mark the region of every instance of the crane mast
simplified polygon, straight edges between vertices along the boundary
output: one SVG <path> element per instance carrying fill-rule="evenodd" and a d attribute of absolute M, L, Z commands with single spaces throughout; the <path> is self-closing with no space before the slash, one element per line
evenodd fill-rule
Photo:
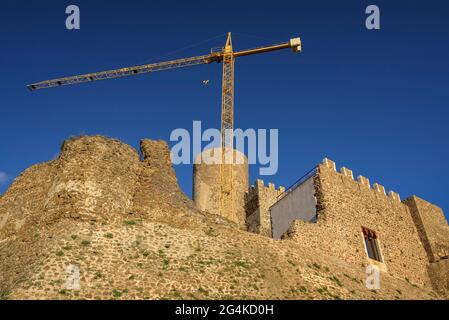
<path fill-rule="evenodd" d="M 85 74 L 42 81 L 28 85 L 28 89 L 32 91 L 47 88 L 70 85 L 147 73 L 203 64 L 209 64 L 213 62 L 223 62 L 222 85 L 221 133 L 221 155 L 220 174 L 221 194 L 219 206 L 220 215 L 235 221 L 234 203 L 235 195 L 233 184 L 233 167 L 235 160 L 233 145 L 234 113 L 234 66 L 235 58 L 245 56 L 290 48 L 295 52 L 301 52 L 301 42 L 300 38 L 295 38 L 283 43 L 255 48 L 234 52 L 232 45 L 231 33 L 229 32 L 225 46 L 221 52 L 214 52 L 212 49 L 210 54 L 155 63 L 135 66 L 99 72 Z"/>
<path fill-rule="evenodd" d="M 220 179 L 220 186 L 221 188 L 219 210 L 222 216 L 223 216 L 233 219 L 234 211 L 234 198 L 233 178 L 234 150 L 233 145 L 234 113 L 234 58 L 232 44 L 231 33 L 228 33 L 228 37 L 223 52 L 222 96 L 221 125 L 221 156 Z"/>

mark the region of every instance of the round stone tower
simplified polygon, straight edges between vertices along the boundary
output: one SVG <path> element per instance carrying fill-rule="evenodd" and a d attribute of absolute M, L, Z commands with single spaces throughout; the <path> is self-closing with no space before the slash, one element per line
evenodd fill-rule
<path fill-rule="evenodd" d="M 193 200 L 199 209 L 215 214 L 220 215 L 229 220 L 236 222 L 243 229 L 245 225 L 245 194 L 248 190 L 248 161 L 246 155 L 234 149 L 234 160 L 233 164 L 226 164 L 226 166 L 232 166 L 233 174 L 233 186 L 234 196 L 233 194 L 234 203 L 232 212 L 228 213 L 224 213 L 220 212 L 221 190 L 221 168 L 220 164 L 221 158 L 221 147 L 205 150 L 195 158 L 193 173 Z"/>

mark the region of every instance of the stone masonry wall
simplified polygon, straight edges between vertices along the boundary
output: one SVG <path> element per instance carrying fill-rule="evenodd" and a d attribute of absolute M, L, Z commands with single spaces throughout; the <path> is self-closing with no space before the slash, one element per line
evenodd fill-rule
<path fill-rule="evenodd" d="M 137 219 L 153 220 L 170 219 L 174 212 L 194 212 L 198 211 L 191 200 L 183 193 L 179 187 L 174 169 L 171 162 L 169 148 L 166 142 L 161 140 L 155 141 L 146 139 L 141 141 L 140 146 L 143 157 L 142 163 L 136 183 L 133 198 L 133 204 L 132 209 L 129 213 Z"/>
<path fill-rule="evenodd" d="M 446 299 L 449 299 L 449 259 L 441 259 L 441 260 L 431 263 L 428 268 L 431 281 L 433 289 L 441 294 L 446 296 Z"/>
<path fill-rule="evenodd" d="M 377 264 L 382 270 L 395 277 L 404 279 L 418 285 L 430 286 L 430 281 L 427 271 L 428 260 L 409 210 L 408 206 L 402 203 L 397 193 L 391 191 L 387 197 L 384 187 L 376 183 L 371 187 L 368 179 L 362 176 L 358 176 L 358 181 L 354 181 L 352 171 L 343 167 L 340 173 L 336 172 L 335 163 L 326 158 L 323 164 L 319 165 L 315 181 L 317 204 L 317 223 L 309 223 L 302 221 L 296 221 L 284 236 L 305 245 L 355 264 L 365 266 L 369 264 Z M 382 264 L 368 258 L 365 248 L 362 227 L 374 230 L 377 234 L 383 260 Z"/>
<path fill-rule="evenodd" d="M 7 237 L 18 231 L 23 224 L 41 225 L 50 224 L 60 218 L 70 218 L 88 221 L 103 221 L 114 220 L 131 210 L 134 191 L 141 165 L 138 153 L 133 148 L 118 141 L 98 136 L 94 137 L 82 137 L 66 140 L 62 146 L 60 156 L 55 160 L 33 166 L 17 177 L 2 199 L 0 210 L 0 235 Z"/>
<path fill-rule="evenodd" d="M 445 293 L 449 292 L 449 227 L 442 211 L 440 208 L 416 196 L 411 196 L 403 202 L 408 205 L 422 242 L 427 254 L 430 264 L 428 268 L 432 286 L 435 290 L 441 293 Z"/>
<path fill-rule="evenodd" d="M 23 225 L 33 218 L 33 223 L 38 220 L 44 217 L 44 211 L 47 201 L 46 195 L 52 186 L 52 180 L 56 173 L 54 169 L 53 162 L 48 162 L 31 166 L 16 178 L 14 182 L 0 199 L 0 242 L 5 238 L 13 235 L 21 229 Z"/>
<path fill-rule="evenodd" d="M 426 249 L 430 262 L 434 262 L 449 257 L 449 227 L 442 211 L 440 208 L 416 196 L 412 196 L 403 201 L 408 206 L 416 225 L 421 239 Z"/>
<path fill-rule="evenodd" d="M 246 196 L 246 223 L 248 231 L 261 234 L 267 236 L 272 237 L 272 233 L 270 211 L 270 207 L 276 202 L 278 198 L 286 189 L 281 185 L 277 190 L 274 184 L 270 183 L 266 186 L 264 186 L 264 181 L 258 178 L 255 185 L 250 188 Z"/>

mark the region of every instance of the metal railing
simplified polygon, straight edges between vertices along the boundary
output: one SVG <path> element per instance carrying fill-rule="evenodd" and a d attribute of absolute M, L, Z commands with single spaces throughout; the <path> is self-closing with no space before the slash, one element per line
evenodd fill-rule
<path fill-rule="evenodd" d="M 301 185 L 316 174 L 318 166 L 319 165 L 316 165 L 310 170 L 300 178 L 293 184 L 282 193 L 281 194 L 277 196 L 277 198 L 276 202 L 280 200 L 295 189 Z"/>

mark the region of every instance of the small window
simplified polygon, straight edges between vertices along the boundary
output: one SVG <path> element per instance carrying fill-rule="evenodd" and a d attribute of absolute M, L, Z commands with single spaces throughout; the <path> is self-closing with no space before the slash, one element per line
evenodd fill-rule
<path fill-rule="evenodd" d="M 363 227 L 362 229 L 364 237 L 365 244 L 367 252 L 369 258 L 377 261 L 382 262 L 382 259 L 379 247 L 377 235 L 376 235 L 375 231 Z"/>

